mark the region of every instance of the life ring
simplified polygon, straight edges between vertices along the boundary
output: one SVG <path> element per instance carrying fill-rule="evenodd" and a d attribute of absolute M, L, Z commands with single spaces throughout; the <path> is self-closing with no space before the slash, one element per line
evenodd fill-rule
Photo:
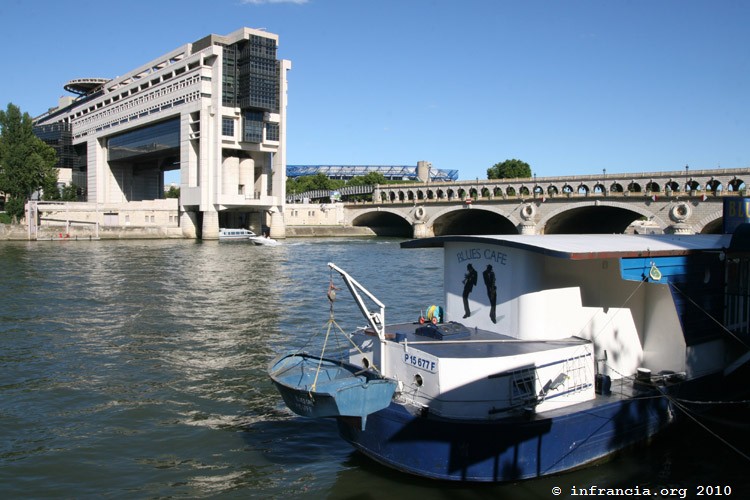
<path fill-rule="evenodd" d="M 424 208 L 420 206 L 416 208 L 415 213 L 415 218 L 419 220 L 423 220 L 425 218 L 426 212 Z"/>
<path fill-rule="evenodd" d="M 525 203 L 522 207 L 520 212 L 521 216 L 524 220 L 529 221 L 535 217 L 536 213 L 536 207 L 530 203 Z"/>

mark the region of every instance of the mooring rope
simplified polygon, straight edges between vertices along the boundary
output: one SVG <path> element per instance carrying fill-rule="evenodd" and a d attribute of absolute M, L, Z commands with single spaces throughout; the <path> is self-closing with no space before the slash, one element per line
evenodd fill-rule
<path fill-rule="evenodd" d="M 667 398 L 670 402 L 683 412 L 683 413 L 707 432 L 742 457 L 748 461 L 750 461 L 750 456 L 749 456 L 725 439 L 712 430 L 707 426 L 698 420 L 686 406 L 681 403 L 676 399 L 660 390 L 663 396 Z"/>

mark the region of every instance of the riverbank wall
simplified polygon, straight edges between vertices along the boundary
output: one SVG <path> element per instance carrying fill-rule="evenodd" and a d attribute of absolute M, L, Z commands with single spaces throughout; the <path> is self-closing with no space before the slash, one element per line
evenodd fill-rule
<path fill-rule="evenodd" d="M 41 241 L 58 240 L 79 240 L 83 241 L 94 240 L 165 239 L 185 239 L 180 228 L 154 227 L 99 227 L 97 231 L 95 226 L 72 226 L 66 229 L 65 227 L 45 226 L 38 227 L 36 236 L 30 238 L 28 226 L 17 224 L 0 224 L 0 241 L 37 240 Z"/>
<path fill-rule="evenodd" d="M 30 230 L 26 224 L 0 224 L 0 240 L 96 240 L 153 239 L 181 239 L 185 237 L 179 223 L 179 214 L 176 200 L 170 199 L 117 205 L 94 205 L 83 203 L 73 203 L 38 205 L 41 223 Z M 288 204 L 285 210 L 286 238 L 345 237 L 363 237 L 379 235 L 378 231 L 371 228 L 346 225 L 342 203 L 325 204 Z"/>
<path fill-rule="evenodd" d="M 363 236 L 375 236 L 376 234 L 371 228 L 367 227 L 337 226 L 286 226 L 286 234 L 287 238 L 304 237 L 340 237 Z"/>
<path fill-rule="evenodd" d="M 180 228 L 148 227 L 100 227 L 97 235 L 94 227 L 79 227 L 73 226 L 66 232 L 64 228 L 46 227 L 38 228 L 37 240 L 64 240 L 83 241 L 100 239 L 105 240 L 153 239 L 185 239 Z M 286 226 L 286 238 L 344 237 L 369 236 L 377 235 L 373 230 L 367 227 L 323 226 Z M 28 226 L 22 225 L 0 224 L 0 241 L 21 241 L 29 240 Z"/>

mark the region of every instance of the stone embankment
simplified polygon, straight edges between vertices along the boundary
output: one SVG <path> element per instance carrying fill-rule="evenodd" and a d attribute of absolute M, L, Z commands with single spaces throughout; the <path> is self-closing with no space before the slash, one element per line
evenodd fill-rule
<path fill-rule="evenodd" d="M 339 226 L 286 226 L 286 238 L 303 237 L 335 237 L 358 236 L 375 236 L 376 234 L 371 228 L 367 227 Z"/>
<path fill-rule="evenodd" d="M 91 240 L 100 239 L 105 240 L 140 239 L 180 239 L 184 238 L 180 228 L 149 227 L 100 227 L 97 235 L 93 227 L 72 227 L 67 231 L 62 227 L 51 226 L 38 228 L 36 240 Z M 0 224 L 0 240 L 29 240 L 28 226 L 21 225 Z"/>
<path fill-rule="evenodd" d="M 181 228 L 149 227 L 100 227 L 98 237 L 93 227 L 73 227 L 66 233 L 64 228 L 52 226 L 48 227 L 43 227 L 38 228 L 38 240 L 93 240 L 97 239 L 106 240 L 141 239 L 184 239 Z M 373 236 L 377 234 L 367 227 L 325 226 L 286 226 L 286 238 L 305 237 L 334 237 Z M 29 240 L 28 226 L 20 225 L 0 224 L 0 240 Z"/>

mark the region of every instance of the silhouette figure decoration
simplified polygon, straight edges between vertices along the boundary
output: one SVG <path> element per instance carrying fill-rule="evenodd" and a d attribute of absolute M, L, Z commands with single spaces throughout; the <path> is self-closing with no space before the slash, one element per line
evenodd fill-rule
<path fill-rule="evenodd" d="M 490 304 L 490 318 L 493 323 L 496 323 L 496 307 L 497 291 L 495 274 L 491 265 L 487 265 L 487 268 L 483 272 L 483 278 L 485 283 Z"/>
<path fill-rule="evenodd" d="M 463 291 L 463 302 L 465 313 L 464 318 L 468 318 L 471 314 L 468 302 L 468 298 L 473 288 L 477 283 L 478 276 L 476 271 L 471 264 L 467 264 L 467 271 L 464 277 L 463 282 L 464 286 Z"/>

